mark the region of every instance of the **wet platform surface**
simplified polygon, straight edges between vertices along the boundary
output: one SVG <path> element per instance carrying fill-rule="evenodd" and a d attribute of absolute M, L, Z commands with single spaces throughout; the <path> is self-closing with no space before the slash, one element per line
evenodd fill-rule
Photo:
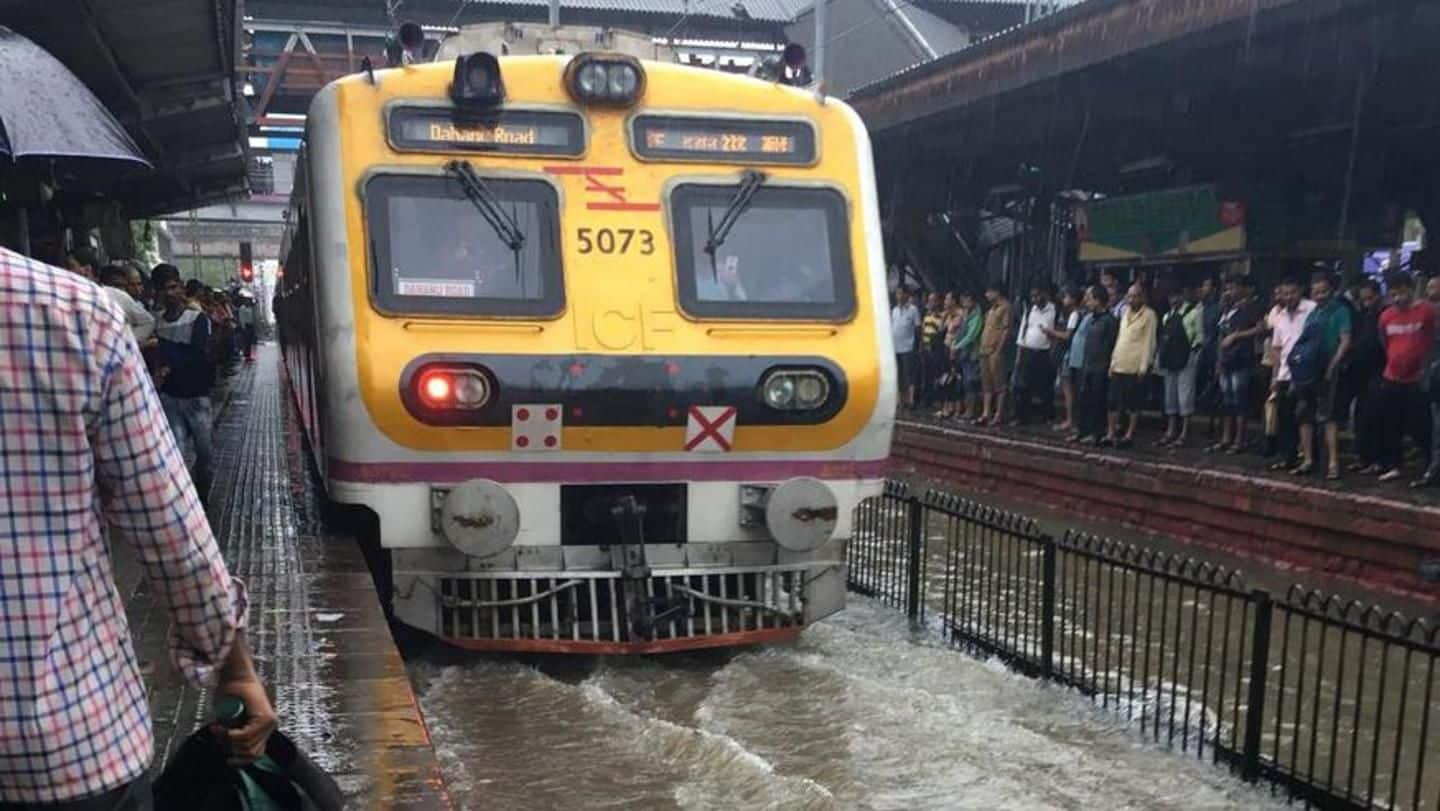
<path fill-rule="evenodd" d="M 273 694 L 282 729 L 339 781 L 354 809 L 438 809 L 453 808 L 403 663 L 382 612 L 358 545 L 351 537 L 322 524 L 316 485 L 307 470 L 301 436 L 287 413 L 289 405 L 279 373 L 278 350 L 272 344 L 262 348 L 258 362 L 242 368 L 216 400 L 216 474 L 209 513 L 230 570 L 247 581 L 252 603 L 248 633 L 261 676 Z M 170 669 L 164 648 L 168 619 L 140 575 L 139 566 L 123 547 L 116 549 L 117 578 L 124 593 L 137 652 L 145 670 L 155 726 L 157 771 L 183 739 L 207 719 L 213 696 L 188 684 Z"/>

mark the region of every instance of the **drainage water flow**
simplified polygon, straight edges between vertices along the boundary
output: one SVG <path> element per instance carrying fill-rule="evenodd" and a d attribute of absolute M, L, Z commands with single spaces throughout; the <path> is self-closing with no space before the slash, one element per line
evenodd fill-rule
<path fill-rule="evenodd" d="M 454 795 L 464 808 L 901 809 L 1002 808 L 1279 808 L 1279 801 L 1217 768 L 1145 743 L 1116 716 L 1093 708 L 1085 698 L 950 650 L 929 634 L 914 634 L 893 610 L 854 595 L 847 611 L 810 629 L 795 645 L 660 658 L 521 659 L 499 656 L 443 661 L 436 652 L 413 655 L 410 670 Z"/>

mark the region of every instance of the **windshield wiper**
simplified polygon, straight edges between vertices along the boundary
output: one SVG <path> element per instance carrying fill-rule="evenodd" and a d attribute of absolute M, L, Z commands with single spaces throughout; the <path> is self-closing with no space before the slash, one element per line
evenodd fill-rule
<path fill-rule="evenodd" d="M 755 170 L 746 170 L 743 174 L 737 191 L 722 215 L 720 222 L 716 225 L 712 216 L 709 226 L 709 233 L 704 250 L 710 257 L 713 272 L 718 275 L 718 269 L 716 265 L 716 252 L 724 242 L 742 214 L 749 208 L 755 195 L 766 179 L 766 174 Z"/>
<path fill-rule="evenodd" d="M 470 201 L 514 255 L 517 281 L 521 278 L 520 256 L 526 237 L 519 227 L 514 214 L 505 210 L 496 196 L 468 162 L 458 160 L 448 163 L 446 169 L 455 176 Z"/>

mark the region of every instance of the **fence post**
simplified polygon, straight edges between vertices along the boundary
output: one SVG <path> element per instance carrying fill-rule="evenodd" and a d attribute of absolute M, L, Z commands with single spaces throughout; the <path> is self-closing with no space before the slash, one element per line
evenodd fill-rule
<path fill-rule="evenodd" d="M 1054 643 L 1056 618 L 1057 566 L 1058 551 L 1056 541 L 1047 534 L 1043 541 L 1041 607 L 1041 675 L 1046 678 L 1052 678 L 1054 674 Z"/>
<path fill-rule="evenodd" d="M 918 623 L 922 601 L 921 588 L 922 581 L 921 572 L 924 551 L 925 509 L 920 497 L 912 496 L 909 502 L 907 581 L 907 614 L 912 624 Z"/>
<path fill-rule="evenodd" d="M 1251 594 L 1255 607 L 1247 704 L 1242 756 L 1242 779 L 1252 783 L 1257 781 L 1259 774 L 1262 724 L 1264 720 L 1264 708 L 1273 608 L 1272 600 L 1268 591 L 1256 588 Z"/>

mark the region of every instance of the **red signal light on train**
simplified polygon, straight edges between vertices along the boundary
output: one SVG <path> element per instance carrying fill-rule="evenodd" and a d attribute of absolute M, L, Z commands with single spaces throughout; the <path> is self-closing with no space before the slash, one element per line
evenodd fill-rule
<path fill-rule="evenodd" d="M 423 377 L 420 384 L 420 392 L 429 405 L 436 406 L 449 406 L 453 393 L 453 383 L 449 375 L 443 372 L 431 372 Z"/>
<path fill-rule="evenodd" d="M 253 247 L 251 242 L 242 240 L 239 244 L 239 276 L 242 281 L 246 283 L 251 283 L 254 279 L 254 268 Z"/>
<path fill-rule="evenodd" d="M 421 373 L 416 380 L 416 390 L 420 400 L 427 407 L 433 409 L 460 409 L 471 410 L 483 407 L 490 399 L 491 388 L 488 378 L 478 369 L 467 367 L 453 368 L 430 368 Z"/>

